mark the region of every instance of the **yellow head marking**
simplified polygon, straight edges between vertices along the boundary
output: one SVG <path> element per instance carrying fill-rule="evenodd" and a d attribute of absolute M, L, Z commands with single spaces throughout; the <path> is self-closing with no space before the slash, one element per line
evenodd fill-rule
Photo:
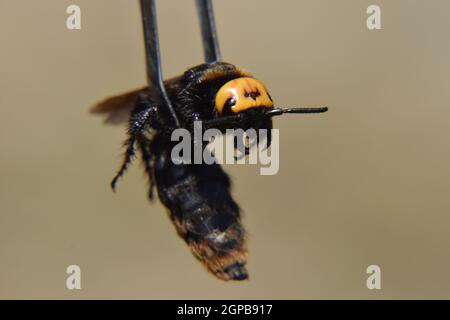
<path fill-rule="evenodd" d="M 231 112 L 238 113 L 251 108 L 260 107 L 266 107 L 273 108 L 273 103 L 263 83 L 253 78 L 247 77 L 241 77 L 228 82 L 220 88 L 215 97 L 215 106 L 220 115 L 223 112 L 225 107 L 230 107 Z"/>

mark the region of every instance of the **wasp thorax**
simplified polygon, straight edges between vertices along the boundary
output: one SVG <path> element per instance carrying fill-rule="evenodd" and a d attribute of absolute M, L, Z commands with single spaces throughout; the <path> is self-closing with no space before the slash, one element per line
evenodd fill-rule
<path fill-rule="evenodd" d="M 263 83 L 253 78 L 247 77 L 242 77 L 240 78 L 234 79 L 226 83 L 220 88 L 215 97 L 215 107 L 219 114 L 234 113 L 238 113 L 251 108 L 263 107 L 272 108 L 273 106 L 273 102 Z"/>

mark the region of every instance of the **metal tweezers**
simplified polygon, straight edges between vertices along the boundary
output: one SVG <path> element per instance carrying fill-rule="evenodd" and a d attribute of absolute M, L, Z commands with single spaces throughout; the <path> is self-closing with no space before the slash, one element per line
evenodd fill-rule
<path fill-rule="evenodd" d="M 155 0 L 140 0 L 143 25 L 146 55 L 147 75 L 150 95 L 153 99 L 161 104 L 166 105 L 172 117 L 176 127 L 180 127 L 180 122 L 170 101 L 166 92 L 163 81 L 159 43 L 156 16 Z M 220 52 L 214 18 L 212 4 L 211 0 L 196 0 L 197 9 L 200 23 L 204 53 L 206 63 L 209 63 L 221 60 Z"/>

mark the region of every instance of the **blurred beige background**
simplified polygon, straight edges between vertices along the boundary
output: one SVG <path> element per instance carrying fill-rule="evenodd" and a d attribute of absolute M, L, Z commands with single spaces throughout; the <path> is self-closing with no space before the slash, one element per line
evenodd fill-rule
<path fill-rule="evenodd" d="M 124 128 L 103 126 L 101 119 L 91 116 L 86 110 L 97 100 L 145 84 L 143 40 L 138 2 L 121 0 L 39 0 L 0 0 L 0 298 L 266 298 L 311 299 L 450 298 L 450 91 L 449 0 L 349 1 L 322 0 L 282 1 L 240 0 L 214 1 L 223 59 L 245 68 L 266 83 L 278 106 L 327 105 L 331 110 L 325 115 L 276 118 L 275 126 L 281 129 L 280 172 L 274 176 L 260 176 L 257 166 L 227 166 L 227 170 L 234 178 L 234 194 L 244 211 L 244 221 L 249 233 L 251 281 L 243 283 L 222 283 L 207 273 L 177 236 L 159 202 L 150 205 L 146 198 L 146 182 L 140 164 L 134 165 L 119 186 L 117 194 L 112 193 L 108 184 L 119 164 Z M 165 76 L 174 76 L 203 60 L 194 1 L 157 1 Z M 382 31 L 369 31 L 366 27 L 366 8 L 375 2 L 382 7 Z M 82 291 L 66 290 L 66 267 L 72 263 L 82 266 Z M 82 31 L 66 30 L 66 6 L 75 3 L 82 7 Z M 373 263 L 382 266 L 382 290 L 366 289 L 366 268 Z"/>

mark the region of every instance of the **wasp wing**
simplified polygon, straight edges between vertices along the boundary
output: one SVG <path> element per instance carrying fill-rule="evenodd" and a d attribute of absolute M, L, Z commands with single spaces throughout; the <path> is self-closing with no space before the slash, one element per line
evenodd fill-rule
<path fill-rule="evenodd" d="M 126 124 L 130 117 L 131 112 L 135 105 L 137 97 L 142 94 L 148 91 L 147 87 L 142 88 L 114 96 L 106 99 L 100 102 L 93 106 L 90 110 L 91 113 L 96 114 L 106 115 L 105 123 L 110 124 Z"/>

